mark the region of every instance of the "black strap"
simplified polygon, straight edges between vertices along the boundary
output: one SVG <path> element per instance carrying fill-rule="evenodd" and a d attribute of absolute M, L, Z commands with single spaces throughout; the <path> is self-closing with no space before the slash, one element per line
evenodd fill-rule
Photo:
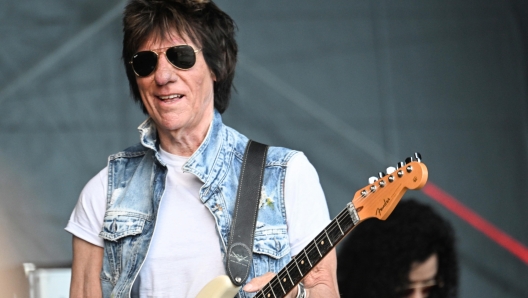
<path fill-rule="evenodd" d="M 253 236 L 254 234 L 260 198 L 267 151 L 268 146 L 249 139 L 245 152 L 240 175 L 236 201 L 231 228 L 229 245 L 227 255 L 227 272 L 233 284 L 239 286 L 243 284 L 248 276 L 252 261 Z"/>

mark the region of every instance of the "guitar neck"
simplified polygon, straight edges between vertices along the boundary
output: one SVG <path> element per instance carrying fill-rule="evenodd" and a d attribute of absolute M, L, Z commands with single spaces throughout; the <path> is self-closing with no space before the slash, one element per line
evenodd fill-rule
<path fill-rule="evenodd" d="M 403 161 L 398 164 L 398 169 L 394 169 L 387 175 L 380 173 L 380 178 L 375 180 L 369 185 L 357 191 L 351 203 L 334 218 L 326 228 L 320 233 L 299 253 L 267 284 L 256 294 L 256 298 L 274 298 L 283 297 L 295 287 L 313 267 L 317 265 L 354 227 L 361 222 L 357 212 L 361 212 L 361 221 L 370 218 L 376 218 L 384 221 L 394 209 L 407 189 L 419 189 L 425 185 L 428 175 L 427 167 L 420 161 L 421 157 L 417 152 L 414 159 L 409 157 L 404 165 Z"/>
<path fill-rule="evenodd" d="M 343 210 L 326 226 L 324 230 L 320 233 L 300 252 L 265 286 L 255 295 L 255 298 L 272 298 L 283 297 L 297 285 L 310 270 L 320 262 L 345 236 L 349 232 L 358 224 L 359 218 L 353 204 L 349 203 L 347 207 Z"/>

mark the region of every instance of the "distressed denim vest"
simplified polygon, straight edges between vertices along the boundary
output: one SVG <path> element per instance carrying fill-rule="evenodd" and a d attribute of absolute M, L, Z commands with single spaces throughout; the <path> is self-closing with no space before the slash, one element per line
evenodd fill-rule
<path fill-rule="evenodd" d="M 148 119 L 139 127 L 141 138 L 140 143 L 109 157 L 108 166 L 108 177 L 107 210 L 105 214 L 103 227 L 100 235 L 104 240 L 104 257 L 101 278 L 103 297 L 130 297 L 131 289 L 146 257 L 152 236 L 155 231 L 157 211 L 164 192 L 167 167 L 159 157 L 156 128 L 152 120 Z M 183 167 L 183 171 L 195 174 L 204 184 L 200 190 L 199 197 L 214 217 L 221 244 L 221 252 L 225 262 L 225 253 L 228 242 L 243 155 L 248 138 L 223 124 L 219 113 L 215 110 L 215 116 L 204 141 Z M 287 163 L 297 151 L 270 146 L 267 157 L 253 249 L 253 264 L 247 281 L 268 272 L 277 272 L 291 260 L 284 199 L 284 181 Z M 240 290 L 240 297 L 244 298 L 253 296 Z"/>

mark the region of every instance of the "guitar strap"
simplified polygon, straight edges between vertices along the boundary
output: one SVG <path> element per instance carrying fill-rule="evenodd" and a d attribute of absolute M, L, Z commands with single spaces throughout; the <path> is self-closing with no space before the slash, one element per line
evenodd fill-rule
<path fill-rule="evenodd" d="M 240 174 L 235 207 L 233 217 L 227 254 L 227 273 L 233 284 L 240 287 L 247 280 L 252 262 L 252 257 L 254 234 L 260 198 L 265 164 L 268 146 L 251 140 L 249 140 L 245 150 L 242 166 Z"/>

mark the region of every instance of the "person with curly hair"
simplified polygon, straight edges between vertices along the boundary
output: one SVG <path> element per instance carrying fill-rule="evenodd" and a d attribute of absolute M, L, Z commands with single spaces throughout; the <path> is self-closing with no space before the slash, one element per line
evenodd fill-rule
<path fill-rule="evenodd" d="M 434 298 L 452 298 L 457 297 L 458 282 L 458 265 L 455 244 L 455 234 L 452 226 L 429 206 L 412 199 L 401 201 L 386 221 L 371 219 L 359 224 L 341 244 L 338 253 L 338 284 L 342 297 L 381 298 L 423 297 Z"/>

